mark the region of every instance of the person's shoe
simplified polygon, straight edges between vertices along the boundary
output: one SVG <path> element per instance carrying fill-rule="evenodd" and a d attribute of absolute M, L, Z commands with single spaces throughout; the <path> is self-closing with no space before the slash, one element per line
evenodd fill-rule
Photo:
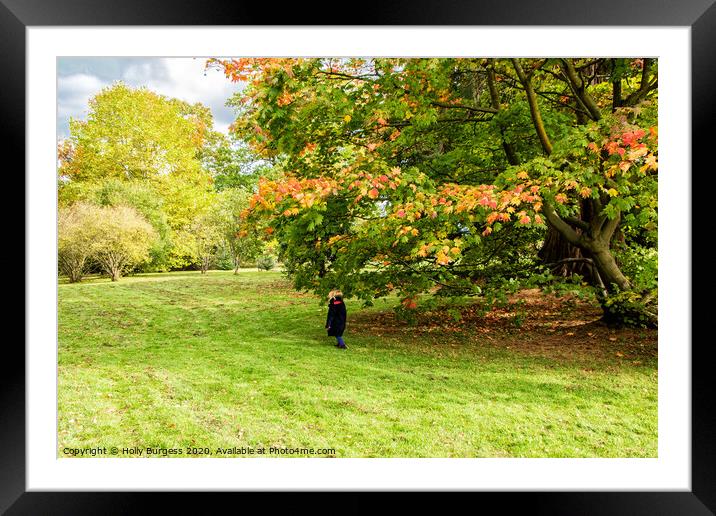
<path fill-rule="evenodd" d="M 338 345 L 336 346 L 340 349 L 347 349 L 347 347 L 344 343 L 344 345 Z"/>

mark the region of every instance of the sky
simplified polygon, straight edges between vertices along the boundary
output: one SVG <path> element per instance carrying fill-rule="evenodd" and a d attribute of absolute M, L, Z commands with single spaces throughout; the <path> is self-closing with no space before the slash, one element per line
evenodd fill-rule
<path fill-rule="evenodd" d="M 145 86 L 156 93 L 193 103 L 200 102 L 212 110 L 215 129 L 226 133 L 234 118 L 233 110 L 225 106 L 226 100 L 239 89 L 238 85 L 229 81 L 219 70 L 214 69 L 204 70 L 205 58 L 110 57 L 64 57 L 57 60 L 57 136 L 59 140 L 69 136 L 69 118 L 85 119 L 88 112 L 88 100 L 106 86 L 120 80 L 132 87 Z"/>

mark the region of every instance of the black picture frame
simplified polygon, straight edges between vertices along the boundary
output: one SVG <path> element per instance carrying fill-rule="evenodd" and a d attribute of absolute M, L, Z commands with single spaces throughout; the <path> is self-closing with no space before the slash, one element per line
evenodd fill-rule
<path fill-rule="evenodd" d="M 713 0 L 666 0 L 662 1 L 586 0 L 523 0 L 430 2 L 425 0 L 384 2 L 376 5 L 365 5 L 349 15 L 337 16 L 336 4 L 321 5 L 297 3 L 292 7 L 279 9 L 267 3 L 221 2 L 216 1 L 126 0 L 119 2 L 84 0 L 0 0 L 0 100 L 3 125 L 7 130 L 3 144 L 17 156 L 24 171 L 25 121 L 26 26 L 76 26 L 137 25 L 159 26 L 200 25 L 337 25 L 344 19 L 352 25 L 471 25 L 680 26 L 691 27 L 692 112 L 692 169 L 707 172 L 713 168 L 707 161 L 711 143 L 708 139 L 716 105 L 716 6 Z M 712 392 L 712 367 L 709 358 L 710 338 L 675 345 L 692 345 L 692 490 L 688 492 L 549 492 L 451 493 L 451 505 L 461 502 L 456 497 L 470 496 L 469 507 L 489 507 L 496 503 L 504 510 L 522 509 L 541 514 L 667 514 L 684 515 L 713 514 L 716 509 L 716 441 L 714 433 L 716 414 Z M 23 348 L 7 339 L 3 352 L 2 396 L 0 406 L 0 511 L 9 514 L 124 514 L 140 512 L 150 500 L 160 502 L 164 511 L 192 512 L 194 506 L 204 512 L 216 503 L 234 503 L 240 495 L 242 505 L 252 501 L 265 503 L 266 493 L 26 492 L 25 355 Z M 333 512 L 369 508 L 374 502 L 364 493 L 350 493 L 339 501 L 322 495 L 319 510 L 324 507 Z M 426 506 L 425 492 L 401 497 L 402 511 Z M 705 305 L 693 304 L 692 321 L 707 320 Z M 293 493 L 285 503 L 298 506 L 308 493 Z M 15 223 L 16 239 L 25 239 L 25 226 Z M 274 507 L 283 498 L 272 495 L 268 503 Z M 25 191 L 23 180 L 16 187 Z"/>

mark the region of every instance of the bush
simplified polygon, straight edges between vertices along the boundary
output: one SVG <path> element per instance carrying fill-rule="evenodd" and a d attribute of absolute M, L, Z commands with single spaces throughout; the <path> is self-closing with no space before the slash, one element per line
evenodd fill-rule
<path fill-rule="evenodd" d="M 215 267 L 219 270 L 234 270 L 234 260 L 227 248 L 225 246 L 221 246 L 217 252 L 215 259 Z"/>
<path fill-rule="evenodd" d="M 258 269 L 268 271 L 273 269 L 276 264 L 275 256 L 270 255 L 267 254 L 260 256 L 257 260 L 256 264 Z"/>
<path fill-rule="evenodd" d="M 60 271 L 68 276 L 70 282 L 79 282 L 85 272 L 92 254 L 92 244 L 100 234 L 98 223 L 101 211 L 99 207 L 86 203 L 77 203 L 69 207 L 60 208 L 58 214 L 58 262 Z"/>
<path fill-rule="evenodd" d="M 656 328 L 658 325 L 658 306 L 656 302 L 657 296 L 657 290 L 640 292 L 634 291 L 624 291 L 608 296 L 602 304 L 604 312 L 604 320 L 608 325 L 616 327 L 629 327 Z"/>
<path fill-rule="evenodd" d="M 99 208 L 99 219 L 95 222 L 100 231 L 91 246 L 92 256 L 113 281 L 117 281 L 123 273 L 150 259 L 150 250 L 156 241 L 157 233 L 144 217 L 133 208 L 125 206 Z"/>
<path fill-rule="evenodd" d="M 635 290 L 651 290 L 657 288 L 658 284 L 658 250 L 655 248 L 647 248 L 633 244 L 629 247 L 623 246 L 615 250 L 614 254 L 619 261 L 620 267 L 622 271 L 630 280 Z"/>
<path fill-rule="evenodd" d="M 604 321 L 613 326 L 646 327 L 655 328 L 658 324 L 658 250 L 654 247 L 646 247 L 632 240 L 628 245 L 616 245 L 614 253 L 624 274 L 629 278 L 632 288 L 628 291 L 618 291 L 610 294 L 601 304 L 604 311 Z"/>

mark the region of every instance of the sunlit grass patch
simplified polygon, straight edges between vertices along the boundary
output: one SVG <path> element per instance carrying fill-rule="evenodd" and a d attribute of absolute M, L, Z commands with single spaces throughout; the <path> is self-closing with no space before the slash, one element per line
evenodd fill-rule
<path fill-rule="evenodd" d="M 488 325 L 489 333 L 467 324 L 459 333 L 440 326 L 408 327 L 392 319 L 387 301 L 365 310 L 348 298 L 347 351 L 337 350 L 324 332 L 325 306 L 315 297 L 293 292 L 277 272 L 210 272 L 206 275 L 183 273 L 139 275 L 113 283 L 101 281 L 59 286 L 59 332 L 58 455 L 67 447 L 208 447 L 213 453 L 220 447 L 287 447 L 335 449 L 335 457 L 655 457 L 657 453 L 657 376 L 654 334 L 614 333 L 593 329 L 558 328 L 547 346 L 537 324 L 524 330 Z M 574 344 L 584 339 L 597 339 L 577 352 Z M 560 342 L 572 352 L 557 349 Z"/>

